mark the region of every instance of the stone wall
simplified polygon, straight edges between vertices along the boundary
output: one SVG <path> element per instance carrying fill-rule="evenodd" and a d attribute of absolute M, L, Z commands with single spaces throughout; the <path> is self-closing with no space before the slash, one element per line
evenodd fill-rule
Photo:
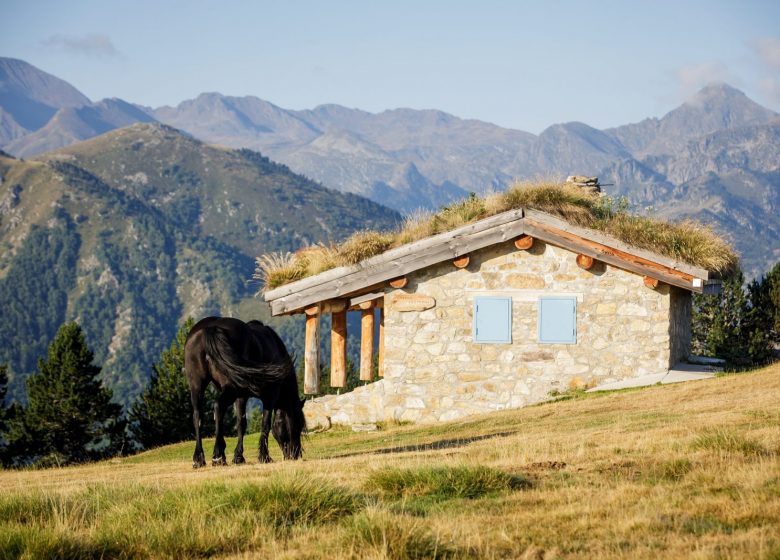
<path fill-rule="evenodd" d="M 457 269 L 448 261 L 407 276 L 410 283 L 402 290 L 388 290 L 385 299 L 385 378 L 344 395 L 324 397 L 308 402 L 304 410 L 311 425 L 332 423 L 348 424 L 385 421 L 435 422 L 454 419 L 473 414 L 523 406 L 545 400 L 554 392 L 665 372 L 690 341 L 690 294 L 662 284 L 656 291 L 643 286 L 643 277 L 600 263 L 588 272 L 579 268 L 572 252 L 537 241 L 530 251 L 517 251 L 510 242 L 473 253 L 467 269 Z M 481 344 L 472 342 L 473 298 L 484 295 L 512 296 L 512 344 Z M 538 299 L 544 295 L 572 296 L 577 299 L 577 344 L 542 344 L 537 341 Z M 431 310 L 401 312 L 393 307 L 393 294 L 399 292 L 431 296 L 437 301 Z"/>

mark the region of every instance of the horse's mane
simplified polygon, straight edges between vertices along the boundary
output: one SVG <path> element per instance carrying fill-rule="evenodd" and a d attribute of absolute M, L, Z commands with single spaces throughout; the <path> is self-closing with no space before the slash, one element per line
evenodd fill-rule
<path fill-rule="evenodd" d="M 227 375 L 238 387 L 245 389 L 256 395 L 260 393 L 267 382 L 278 382 L 290 375 L 295 376 L 295 368 L 293 358 L 287 356 L 278 362 L 262 364 L 258 364 L 250 361 L 237 354 L 232 346 L 227 332 L 219 326 L 205 327 L 203 339 L 207 356 L 223 374 Z"/>

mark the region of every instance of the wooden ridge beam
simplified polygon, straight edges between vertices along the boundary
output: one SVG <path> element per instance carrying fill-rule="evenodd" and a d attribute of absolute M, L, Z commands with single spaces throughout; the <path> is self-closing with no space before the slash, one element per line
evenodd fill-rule
<path fill-rule="evenodd" d="M 524 225 L 522 220 L 517 219 L 488 229 L 483 229 L 462 237 L 450 239 L 445 243 L 430 247 L 425 251 L 418 254 L 410 254 L 396 261 L 384 262 L 372 267 L 368 266 L 369 261 L 365 261 L 360 269 L 349 272 L 344 276 L 324 285 L 316 285 L 280 298 L 270 302 L 273 315 L 285 314 L 324 300 L 347 296 L 354 291 L 380 284 L 434 264 L 440 263 L 491 245 L 512 240 L 523 232 Z"/>
<path fill-rule="evenodd" d="M 560 218 L 540 211 L 527 209 L 524 213 L 525 219 L 524 221 L 539 224 L 557 229 L 573 235 L 580 239 L 594 243 L 631 256 L 667 269 L 693 277 L 699 278 L 705 281 L 709 279 L 717 279 L 718 275 L 707 270 L 645 249 L 631 246 L 615 238 L 598 231 L 573 225 Z"/>
<path fill-rule="evenodd" d="M 335 268 L 316 275 L 283 285 L 263 293 L 264 299 L 269 302 L 325 284 L 337 279 L 342 280 L 346 277 L 360 273 L 366 269 L 374 269 L 384 264 L 395 266 L 399 265 L 408 260 L 416 261 L 420 254 L 432 248 L 455 241 L 453 248 L 457 248 L 457 240 L 475 235 L 502 225 L 520 221 L 523 216 L 523 209 L 512 210 L 475 222 L 459 227 L 452 231 L 446 232 L 392 249 L 355 265 Z M 456 254 L 452 254 L 451 258 L 457 257 L 469 251 L 464 251 Z M 388 278 L 404 274 L 396 272 Z M 523 232 L 519 231 L 517 235 Z"/>
<path fill-rule="evenodd" d="M 580 237 L 565 231 L 529 220 L 525 220 L 525 228 L 536 237 L 548 243 L 562 247 L 568 250 L 592 257 L 607 264 L 644 276 L 652 276 L 666 283 L 680 287 L 690 291 L 701 293 L 703 289 L 703 284 L 701 280 L 681 271 L 672 269 L 647 260 Z"/>

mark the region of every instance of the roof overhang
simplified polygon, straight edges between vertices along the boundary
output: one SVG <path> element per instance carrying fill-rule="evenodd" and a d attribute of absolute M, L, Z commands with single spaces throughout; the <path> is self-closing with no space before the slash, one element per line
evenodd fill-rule
<path fill-rule="evenodd" d="M 386 282 L 433 265 L 460 257 L 480 249 L 528 235 L 546 243 L 585 255 L 619 268 L 697 293 L 716 290 L 720 283 L 717 275 L 707 270 L 655 253 L 630 246 L 616 239 L 593 230 L 574 226 L 554 216 L 535 210 L 516 209 L 465 225 L 459 228 L 395 248 L 351 266 L 340 267 L 275 288 L 264 293 L 264 299 L 270 303 L 273 316 L 303 312 L 305 308 L 329 300 L 342 298 L 357 301 L 361 295 L 374 291 Z"/>

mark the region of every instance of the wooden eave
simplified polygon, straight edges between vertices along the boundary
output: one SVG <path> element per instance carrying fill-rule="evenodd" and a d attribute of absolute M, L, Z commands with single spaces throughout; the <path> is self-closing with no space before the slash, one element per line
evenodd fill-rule
<path fill-rule="evenodd" d="M 273 316 L 301 312 L 307 307 L 327 300 L 349 298 L 350 306 L 358 301 L 360 295 L 370 292 L 377 293 L 385 282 L 442 262 L 458 258 L 480 249 L 528 235 L 547 243 L 590 257 L 619 268 L 697 293 L 702 293 L 708 285 L 720 284 L 717 275 L 707 270 L 649 251 L 632 247 L 616 239 L 596 231 L 575 226 L 554 216 L 535 210 L 515 209 L 452 230 L 392 249 L 355 265 L 336 268 L 265 292 L 264 299 L 270 303 Z"/>

